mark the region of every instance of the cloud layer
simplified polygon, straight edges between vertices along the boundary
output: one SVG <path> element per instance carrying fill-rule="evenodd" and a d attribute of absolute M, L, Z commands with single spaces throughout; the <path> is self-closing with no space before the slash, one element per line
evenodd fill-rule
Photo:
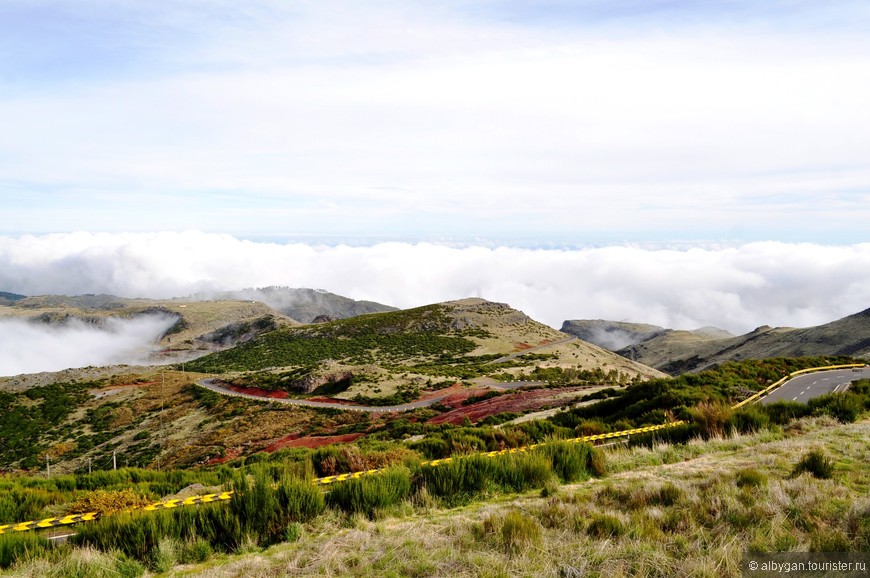
<path fill-rule="evenodd" d="M 570 250 L 539 250 L 504 247 L 454 247 L 425 243 L 385 243 L 362 247 L 297 244 L 256 243 L 229 236 L 192 231 L 143 234 L 58 234 L 42 236 L 0 237 L 0 290 L 29 294 L 109 293 L 129 297 L 169 298 L 198 292 L 275 285 L 320 288 L 358 299 L 369 299 L 402 308 L 473 296 L 505 302 L 558 329 L 565 319 L 596 318 L 648 323 L 676 328 L 715 326 L 740 334 L 760 325 L 806 326 L 827 322 L 870 307 L 870 244 L 835 246 L 766 242 L 719 248 L 655 249 L 633 246 L 615 246 Z"/>
<path fill-rule="evenodd" d="M 140 231 L 193 229 L 272 238 L 284 235 L 374 235 L 415 240 L 452 236 L 595 240 L 712 239 L 860 242 L 870 211 L 870 37 L 870 11 L 860 2 L 552 2 L 287 2 L 252 0 L 243 9 L 220 2 L 85 2 L 8 0 L 0 10 L 0 34 L 11 47 L 0 55 L 0 184 L 4 213 L 0 233 L 17 234 L 79 230 Z"/>
<path fill-rule="evenodd" d="M 5 376 L 59 370 L 79 367 L 142 363 L 146 361 L 152 345 L 176 320 L 158 315 L 125 320 L 111 318 L 100 328 L 73 320 L 60 327 L 28 322 L 21 319 L 0 318 L 0 376 Z"/>

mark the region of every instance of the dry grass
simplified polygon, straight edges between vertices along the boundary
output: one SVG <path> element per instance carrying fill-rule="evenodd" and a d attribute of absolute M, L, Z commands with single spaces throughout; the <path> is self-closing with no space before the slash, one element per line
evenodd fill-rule
<path fill-rule="evenodd" d="M 430 501 L 417 497 L 376 521 L 330 513 L 307 526 L 302 539 L 253 554 L 214 559 L 202 565 L 175 568 L 174 576 L 230 577 L 329 576 L 543 576 L 623 576 L 739 576 L 742 553 L 747 550 L 857 550 L 870 548 L 870 499 L 865 488 L 870 450 L 870 420 L 845 426 L 817 419 L 802 422 L 800 429 L 783 435 L 766 434 L 719 439 L 677 447 L 663 445 L 650 449 L 619 450 L 610 455 L 617 473 L 608 478 L 561 488 L 557 495 L 546 498 L 531 493 L 453 510 L 434 509 Z M 832 480 L 820 480 L 806 474 L 791 478 L 789 473 L 800 456 L 812 449 L 822 449 L 836 462 Z M 766 484 L 737 484 L 747 467 L 766 477 Z"/>

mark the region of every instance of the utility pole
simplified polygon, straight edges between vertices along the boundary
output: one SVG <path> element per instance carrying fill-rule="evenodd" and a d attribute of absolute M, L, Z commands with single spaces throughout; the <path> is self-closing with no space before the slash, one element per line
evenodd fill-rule
<path fill-rule="evenodd" d="M 46 463 L 47 477 L 51 478 L 50 477 L 51 475 L 50 468 L 50 459 L 48 454 L 46 454 L 45 457 Z"/>
<path fill-rule="evenodd" d="M 92 458 L 89 457 L 88 460 L 88 471 L 90 475 L 92 472 Z"/>
<path fill-rule="evenodd" d="M 113 470 L 115 470 L 117 469 L 116 456 L 116 450 L 113 450 Z"/>

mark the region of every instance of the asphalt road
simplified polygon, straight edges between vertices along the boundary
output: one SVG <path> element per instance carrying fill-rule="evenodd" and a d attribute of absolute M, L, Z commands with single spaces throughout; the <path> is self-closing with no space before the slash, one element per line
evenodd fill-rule
<path fill-rule="evenodd" d="M 386 413 L 407 411 L 432 405 L 447 397 L 449 393 L 424 400 L 393 406 L 365 406 L 323 402 L 311 401 L 302 399 L 284 398 L 269 398 L 237 392 L 217 385 L 212 379 L 198 380 L 197 385 L 223 395 L 238 397 L 264 402 L 273 402 L 306 407 L 324 408 L 375 413 Z"/>
<path fill-rule="evenodd" d="M 841 369 L 816 372 L 796 377 L 788 381 L 765 397 L 761 399 L 761 403 L 766 404 L 778 401 L 794 401 L 805 403 L 810 399 L 828 393 L 845 391 L 852 381 L 864 378 L 870 378 L 870 368 L 866 367 L 857 371 L 850 369 Z"/>

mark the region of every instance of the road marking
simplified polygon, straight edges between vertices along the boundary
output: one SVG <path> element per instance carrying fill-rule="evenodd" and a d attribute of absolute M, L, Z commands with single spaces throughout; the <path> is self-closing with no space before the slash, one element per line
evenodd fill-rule
<path fill-rule="evenodd" d="M 833 392 L 837 392 L 837 391 L 842 384 L 838 384 L 834 389 Z"/>
<path fill-rule="evenodd" d="M 792 401 L 794 401 L 798 398 L 797 397 L 798 396 L 793 397 Z"/>
<path fill-rule="evenodd" d="M 822 381 L 827 381 L 831 378 L 823 378 Z"/>

